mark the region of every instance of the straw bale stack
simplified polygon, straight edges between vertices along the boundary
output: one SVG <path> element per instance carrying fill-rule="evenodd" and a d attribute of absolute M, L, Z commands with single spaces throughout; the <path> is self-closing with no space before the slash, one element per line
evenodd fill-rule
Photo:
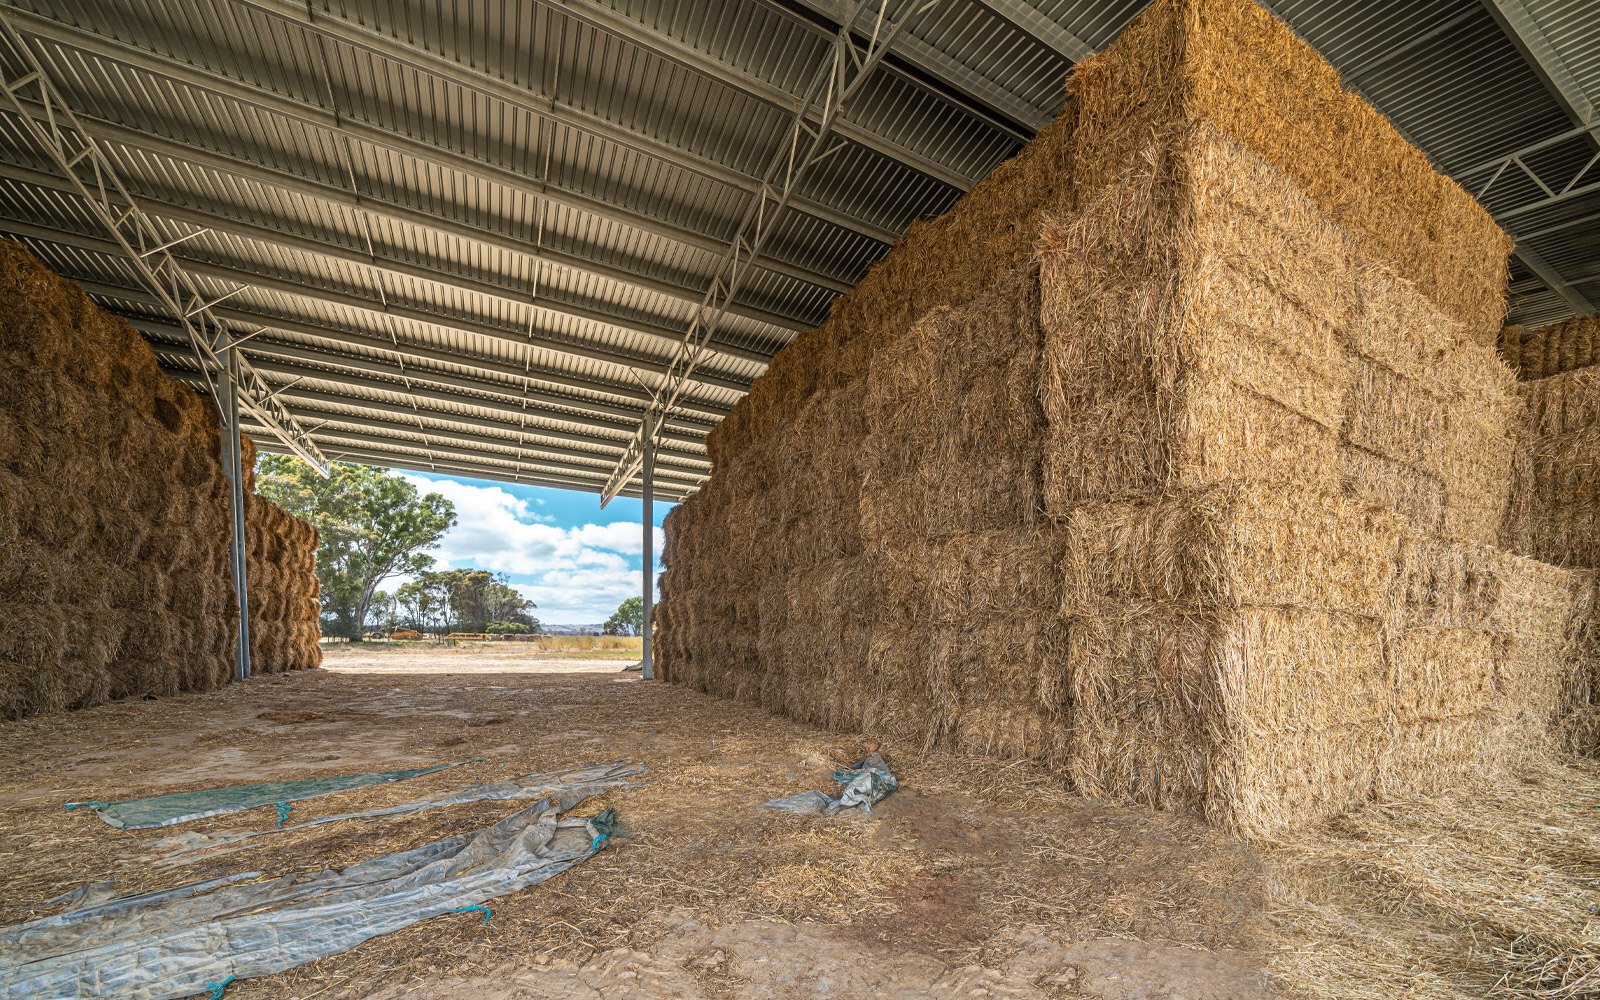
<path fill-rule="evenodd" d="M 1245 0 L 1158 0 L 1141 13 L 1106 51 L 1079 64 L 1067 84 L 1077 103 L 1075 170 L 1079 198 L 1111 182 L 1148 147 L 1149 137 L 1174 122 L 1204 121 L 1280 171 L 1344 232 L 1361 256 L 1410 280 L 1476 343 L 1492 346 L 1502 322 L 1510 240 L 1470 195 L 1441 174 L 1366 101 L 1343 90 L 1337 70 L 1263 8 Z"/>
<path fill-rule="evenodd" d="M 1264 477 L 1351 495 L 1404 512 L 1417 528 L 1473 541 L 1493 541 L 1503 517 L 1518 403 L 1510 374 L 1489 348 L 1475 343 L 1410 282 L 1361 258 L 1354 244 L 1285 176 L 1206 124 L 1181 128 L 1160 139 L 1076 215 L 1047 223 L 1042 235 L 1043 403 L 1050 425 L 1045 477 L 1045 508 L 1059 518 L 1079 504 Z"/>
<path fill-rule="evenodd" d="M 0 631 L 0 718 L 88 705 L 111 697 L 208 689 L 228 679 L 238 612 L 226 573 L 228 534 L 225 479 L 213 455 L 218 432 L 214 411 L 190 390 L 161 376 L 153 352 L 126 323 L 101 313 L 77 287 L 51 274 L 15 243 L 0 243 L 0 537 L 0 601 L 7 627 Z"/>
<path fill-rule="evenodd" d="M 823 325 L 799 335 L 706 439 L 715 469 L 760 441 L 775 437 L 778 426 L 794 417 L 817 389 L 835 389 L 861 376 L 880 346 L 936 307 L 960 305 L 986 293 L 998 278 L 1025 265 L 1032 255 L 1041 221 L 1046 214 L 1070 210 L 1074 204 L 1075 107 L 1071 102 L 1013 158 L 1000 164 L 941 217 L 914 223 L 892 252 L 872 267 L 854 290 L 837 300 Z"/>
<path fill-rule="evenodd" d="M 1572 318 L 1530 331 L 1519 325 L 1506 326 L 1499 334 L 1499 350 L 1502 357 L 1522 380 L 1540 379 L 1583 368 L 1600 365 L 1600 313 Z"/>
<path fill-rule="evenodd" d="M 79 288 L 50 273 L 15 243 L 0 242 L 0 608 L 7 627 L 0 629 L 0 718 L 89 705 L 110 698 L 210 689 L 232 678 L 239 612 L 230 573 L 228 486 L 219 458 L 221 430 L 213 407 L 183 385 L 162 376 L 153 351 L 127 323 L 101 312 Z M 295 539 L 284 590 L 263 587 L 261 597 L 279 612 L 266 631 L 269 670 L 316 664 L 315 611 L 307 631 L 306 596 L 315 597 L 315 532 L 278 511 L 266 527 Z"/>
<path fill-rule="evenodd" d="M 321 540 L 315 528 L 253 492 L 246 494 L 247 595 L 250 607 L 250 642 L 253 673 L 275 673 L 321 666 L 319 582 L 315 574 L 315 556 Z M 244 449 L 253 462 L 253 442 Z"/>
<path fill-rule="evenodd" d="M 715 475 L 668 519 L 657 645 L 662 677 L 828 727 L 861 730 L 916 746 L 940 741 L 1059 765 L 1086 793 L 1194 810 L 1247 835 L 1268 835 L 1375 795 L 1413 795 L 1489 772 L 1561 737 L 1579 746 L 1600 723 L 1589 702 L 1595 634 L 1592 579 L 1495 546 L 1521 507 L 1510 483 L 1538 426 L 1600 411 L 1590 400 L 1528 406 L 1493 344 L 1503 316 L 1508 241 L 1482 210 L 1365 104 L 1340 90 L 1337 74 L 1273 18 L 1243 0 L 1157 0 L 1107 51 L 1076 69 L 1064 118 L 1005 168 L 1009 191 L 978 187 L 945 218 L 909 233 L 818 329 L 796 339 L 709 440 Z M 1003 205 L 1034 236 L 1035 256 L 1013 253 L 1014 228 L 986 237 Z"/>
<path fill-rule="evenodd" d="M 1556 565 L 1575 568 L 1600 568 L 1600 392 L 1600 366 L 1591 366 L 1518 384 L 1528 411 L 1520 426 L 1512 492 L 1501 534 L 1504 547 Z"/>

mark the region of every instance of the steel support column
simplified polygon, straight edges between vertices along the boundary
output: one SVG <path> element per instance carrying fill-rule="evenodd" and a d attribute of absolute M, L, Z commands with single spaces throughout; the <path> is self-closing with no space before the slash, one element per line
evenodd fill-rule
<path fill-rule="evenodd" d="M 645 680 L 653 679 L 652 641 L 653 579 L 654 560 L 653 549 L 653 518 L 652 503 L 653 495 L 654 451 L 652 440 L 654 415 L 648 410 L 644 417 L 644 439 L 642 485 L 642 524 L 643 528 L 642 567 L 643 584 L 642 675 Z"/>
<path fill-rule="evenodd" d="M 226 376 L 222 381 L 223 407 L 226 418 L 221 437 L 225 473 L 229 481 L 229 502 L 232 527 L 230 553 L 230 563 L 239 609 L 239 627 L 235 659 L 237 680 L 246 680 L 251 676 L 249 607 L 247 589 L 247 551 L 244 497 L 244 471 L 242 466 L 241 429 L 238 389 L 240 364 L 238 348 L 231 346 L 222 352 L 226 365 Z"/>

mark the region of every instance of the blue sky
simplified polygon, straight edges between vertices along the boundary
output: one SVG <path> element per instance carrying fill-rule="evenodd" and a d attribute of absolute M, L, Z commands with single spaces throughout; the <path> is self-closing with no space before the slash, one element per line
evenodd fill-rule
<path fill-rule="evenodd" d="M 456 508 L 457 524 L 430 553 L 437 561 L 437 569 L 477 568 L 506 573 L 511 583 L 539 606 L 533 615 L 543 622 L 557 624 L 603 623 L 624 599 L 640 594 L 642 554 L 641 501 L 619 497 L 601 510 L 597 494 L 395 470 L 390 473 L 414 483 L 421 493 L 438 492 L 451 501 Z M 661 522 L 673 505 L 659 500 L 654 503 L 656 573 L 660 573 Z M 380 587 L 392 593 L 403 580 L 390 577 Z"/>

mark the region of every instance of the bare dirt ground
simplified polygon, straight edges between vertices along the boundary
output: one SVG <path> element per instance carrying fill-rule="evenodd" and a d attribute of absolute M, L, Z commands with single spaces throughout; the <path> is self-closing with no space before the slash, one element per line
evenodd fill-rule
<path fill-rule="evenodd" d="M 228 998 L 764 997 L 991 996 L 1220 999 L 1264 996 L 1260 878 L 1252 851 L 1188 820 L 1141 809 L 1094 807 L 1065 794 L 1058 778 L 1014 762 L 883 749 L 905 789 L 881 805 L 873 822 L 807 818 L 758 810 L 761 801 L 827 785 L 835 766 L 859 756 L 859 742 L 620 671 L 631 660 L 547 659 L 517 650 L 331 647 L 324 670 L 255 680 L 214 693 L 96 708 L 0 725 L 0 922 L 48 913 L 43 901 L 86 882 L 114 877 L 125 892 L 251 869 L 277 874 L 346 864 L 485 825 L 513 808 L 505 802 L 453 808 L 396 821 L 345 822 L 253 840 L 248 848 L 175 867 L 159 865 L 174 829 L 117 832 L 85 811 L 63 811 L 65 801 L 125 798 L 214 786 L 484 758 L 479 762 L 387 786 L 296 803 L 295 822 L 401 801 L 433 789 L 623 757 L 648 765 L 643 784 L 583 803 L 580 815 L 615 805 L 633 834 L 553 881 L 498 900 L 486 925 L 474 914 L 434 919 L 293 972 L 230 985 Z M 183 825 L 201 832 L 272 826 L 271 807 Z"/>
<path fill-rule="evenodd" d="M 436 918 L 295 971 L 230 985 L 228 998 L 438 998 L 1021 997 L 1171 1000 L 1248 1000 L 1274 995 L 1313 998 L 1587 997 L 1600 995 L 1600 765 L 1554 755 L 1472 788 L 1422 801 L 1376 803 L 1279 843 L 1246 846 L 1183 816 L 1085 802 L 1053 774 L 1019 761 L 883 746 L 903 785 L 870 822 L 798 817 L 757 808 L 765 800 L 827 785 L 835 767 L 858 758 L 864 737 L 824 732 L 620 670 L 634 659 L 557 658 L 526 648 L 330 646 L 325 670 L 252 680 L 214 693 L 121 704 L 0 724 L 0 923 L 54 912 L 44 901 L 85 883 L 114 877 L 120 892 L 142 891 L 245 870 L 281 874 L 341 866 L 486 826 L 516 806 L 489 802 L 374 822 L 346 821 L 248 840 L 242 848 L 172 864 L 161 840 L 177 833 L 271 828 L 270 806 L 160 830 L 119 832 L 65 802 L 127 798 L 225 785 L 462 761 L 464 765 L 417 779 L 295 803 L 294 822 L 388 805 L 459 785 L 622 758 L 648 765 L 641 786 L 598 795 L 575 810 L 585 816 L 615 805 L 632 834 L 552 881 L 494 901 L 489 923 L 472 914 Z"/>

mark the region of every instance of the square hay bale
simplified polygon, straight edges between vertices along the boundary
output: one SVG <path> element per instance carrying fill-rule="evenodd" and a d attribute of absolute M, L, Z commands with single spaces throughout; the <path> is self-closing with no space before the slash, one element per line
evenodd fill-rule
<path fill-rule="evenodd" d="M 864 442 L 859 442 L 861 479 L 860 512 L 863 538 L 919 537 L 1002 528 L 1031 522 L 1038 507 L 1038 450 L 1035 441 L 1044 426 L 1035 391 L 1040 332 L 1037 320 L 1037 277 L 1031 267 L 1008 273 L 989 294 L 958 307 L 933 310 L 884 348 L 864 382 Z"/>
<path fill-rule="evenodd" d="M 1118 176 L 1143 150 L 1150 135 L 1175 122 L 1204 121 L 1283 172 L 1352 239 L 1363 256 L 1409 278 L 1479 343 L 1491 344 L 1501 325 L 1510 241 L 1469 194 L 1443 176 L 1371 106 L 1342 90 L 1338 72 L 1266 10 L 1248 0 L 1159 0 L 1145 9 L 1107 49 L 1075 67 L 1068 88 L 1077 101 L 1077 169 L 1080 202 Z"/>
<path fill-rule="evenodd" d="M 1024 614 L 1040 617 L 1058 616 L 1062 590 L 1062 564 L 1068 535 L 1060 526 L 1047 522 L 1035 526 L 962 533 L 940 538 L 926 538 L 906 546 L 885 547 L 879 551 L 881 607 L 903 620 L 950 625 Z"/>
<path fill-rule="evenodd" d="M 1064 687 L 1053 675 L 1066 673 L 1067 626 L 1057 613 L 1024 612 L 979 618 L 963 623 L 934 626 L 928 638 L 927 668 L 921 680 L 926 687 L 928 731 L 924 740 L 946 737 L 972 752 L 1055 763 L 1065 759 L 1072 716 Z"/>
<path fill-rule="evenodd" d="M 1235 479 L 1273 479 L 1338 489 L 1338 438 L 1346 379 L 1338 330 L 1349 323 L 1356 303 L 1355 265 L 1342 235 L 1315 212 L 1288 181 L 1215 132 L 1203 127 L 1178 131 L 1146 147 L 1142 156 L 1073 218 L 1053 221 L 1041 235 L 1041 311 L 1044 329 L 1040 393 L 1049 428 L 1044 505 L 1053 516 L 1066 516 L 1077 503 L 1121 499 Z"/>
<path fill-rule="evenodd" d="M 1499 533 L 1501 544 L 1518 552 L 1565 567 L 1586 568 L 1600 566 L 1600 412 L 1600 368 L 1589 367 L 1519 384 L 1527 414 L 1518 429 L 1512 465 L 1510 497 Z"/>
<path fill-rule="evenodd" d="M 1541 379 L 1600 364 L 1600 314 L 1588 314 L 1532 330 L 1517 326 L 1509 326 L 1500 331 L 1499 350 L 1502 357 L 1516 372 L 1519 379 L 1528 380 Z"/>
<path fill-rule="evenodd" d="M 1075 113 L 1072 101 L 1014 157 L 996 166 L 941 218 L 916 222 L 881 261 L 876 262 L 852 291 L 834 302 L 828 319 L 818 329 L 803 333 L 777 355 L 767 373 L 706 438 L 715 470 L 733 458 L 772 440 L 782 423 L 794 415 L 814 391 L 837 388 L 873 369 L 878 351 L 929 311 L 970 301 L 991 292 L 1002 276 L 1027 265 L 1043 215 L 1074 208 Z"/>
<path fill-rule="evenodd" d="M 1362 506 L 1338 496 L 1288 487 L 1246 482 L 1152 500 L 1089 505 L 1076 509 L 1068 521 L 1062 592 L 1068 615 L 1108 602 L 1179 602 L 1205 608 L 1253 605 L 1290 606 L 1377 616 L 1382 613 L 1395 577 L 1403 524 L 1395 515 Z"/>
<path fill-rule="evenodd" d="M 1392 672 L 1395 719 L 1403 725 L 1447 721 L 1492 710 L 1495 703 L 1495 638 L 1491 633 L 1471 628 L 1426 627 L 1406 628 L 1390 638 L 1387 654 Z M 1417 761 L 1420 768 L 1427 762 Z"/>
<path fill-rule="evenodd" d="M 1196 812 L 1242 834 L 1267 835 L 1357 802 L 1369 793 L 1390 697 L 1380 621 L 1366 616 L 1288 607 L 1246 607 L 1208 610 L 1185 604 L 1107 601 L 1097 608 L 1080 605 L 1068 619 L 1067 671 L 1075 701 L 1069 773 L 1086 794 Z"/>
<path fill-rule="evenodd" d="M 1341 491 L 1344 496 L 1364 505 L 1393 512 L 1403 518 L 1412 531 L 1433 535 L 1443 529 L 1444 487 L 1439 477 L 1394 459 L 1347 443 L 1340 446 Z"/>

